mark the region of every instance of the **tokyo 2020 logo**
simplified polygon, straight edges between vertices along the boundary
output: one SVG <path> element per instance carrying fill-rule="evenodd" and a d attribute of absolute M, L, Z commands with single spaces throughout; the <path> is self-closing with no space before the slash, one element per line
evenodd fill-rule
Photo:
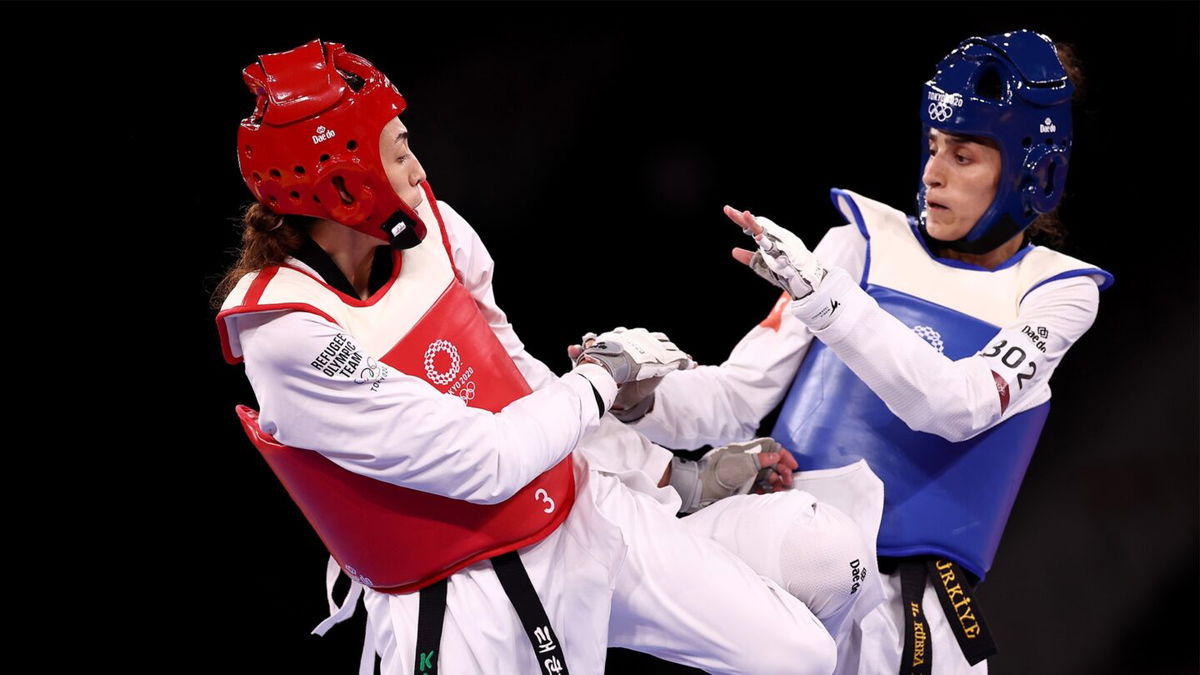
<path fill-rule="evenodd" d="M 426 375 L 433 383 L 443 386 L 452 382 L 460 370 L 461 362 L 458 350 L 453 344 L 446 340 L 439 339 L 430 344 L 424 355 L 424 366 Z M 448 354 L 450 361 L 450 368 L 445 371 L 439 371 L 435 365 L 435 357 L 442 352 Z"/>

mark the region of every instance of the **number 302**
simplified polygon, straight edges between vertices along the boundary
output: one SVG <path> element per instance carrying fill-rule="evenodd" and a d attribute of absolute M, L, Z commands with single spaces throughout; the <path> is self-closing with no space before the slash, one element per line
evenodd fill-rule
<path fill-rule="evenodd" d="M 1000 358 L 1001 363 L 1010 368 L 1017 369 L 1026 359 L 1026 352 L 1021 348 L 1015 345 L 1008 348 Z M 1023 381 L 1032 379 L 1036 373 L 1036 363 L 1031 360 L 1027 363 L 1029 373 L 1019 372 L 1017 376 L 1017 383 L 1019 388 L 1023 388 Z M 1007 340 L 1002 340 L 990 347 L 991 351 L 987 352 L 979 352 L 982 357 L 989 358 L 1000 356 L 1001 352 L 1007 344 Z"/>

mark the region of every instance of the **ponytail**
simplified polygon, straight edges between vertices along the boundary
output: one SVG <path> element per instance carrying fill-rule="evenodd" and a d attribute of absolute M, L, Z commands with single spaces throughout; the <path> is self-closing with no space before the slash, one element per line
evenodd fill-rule
<path fill-rule="evenodd" d="M 247 208 L 242 219 L 242 240 L 237 260 L 220 281 L 212 296 L 211 303 L 212 309 L 219 309 L 236 284 L 245 274 L 283 263 L 286 259 L 301 248 L 316 218 L 301 216 L 276 214 L 260 203 L 254 203 Z"/>

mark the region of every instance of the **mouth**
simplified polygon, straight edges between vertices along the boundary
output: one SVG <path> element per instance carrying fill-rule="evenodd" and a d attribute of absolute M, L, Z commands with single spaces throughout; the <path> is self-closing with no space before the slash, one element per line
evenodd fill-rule
<path fill-rule="evenodd" d="M 927 200 L 926 203 L 927 206 L 930 211 L 940 211 L 944 212 L 949 210 L 949 208 L 943 204 L 935 201 Z"/>

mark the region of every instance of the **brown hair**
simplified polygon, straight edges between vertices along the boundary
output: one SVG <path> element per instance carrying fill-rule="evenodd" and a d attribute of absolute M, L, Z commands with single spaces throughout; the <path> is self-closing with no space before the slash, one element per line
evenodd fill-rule
<path fill-rule="evenodd" d="M 245 274 L 282 263 L 303 245 L 316 219 L 311 217 L 291 215 L 277 215 L 261 203 L 253 203 L 245 211 L 242 218 L 242 239 L 236 262 L 228 269 L 212 294 L 211 305 L 213 309 L 220 309 L 221 305 L 237 283 Z"/>
<path fill-rule="evenodd" d="M 1058 206 L 1054 209 L 1037 217 L 1026 231 L 1027 236 L 1035 243 L 1056 248 L 1063 246 L 1067 234 L 1066 229 L 1058 217 Z M 1082 100 L 1084 85 L 1080 59 L 1071 45 L 1064 43 L 1055 43 L 1055 49 L 1069 79 L 1075 87 L 1072 103 L 1077 104 Z"/>

